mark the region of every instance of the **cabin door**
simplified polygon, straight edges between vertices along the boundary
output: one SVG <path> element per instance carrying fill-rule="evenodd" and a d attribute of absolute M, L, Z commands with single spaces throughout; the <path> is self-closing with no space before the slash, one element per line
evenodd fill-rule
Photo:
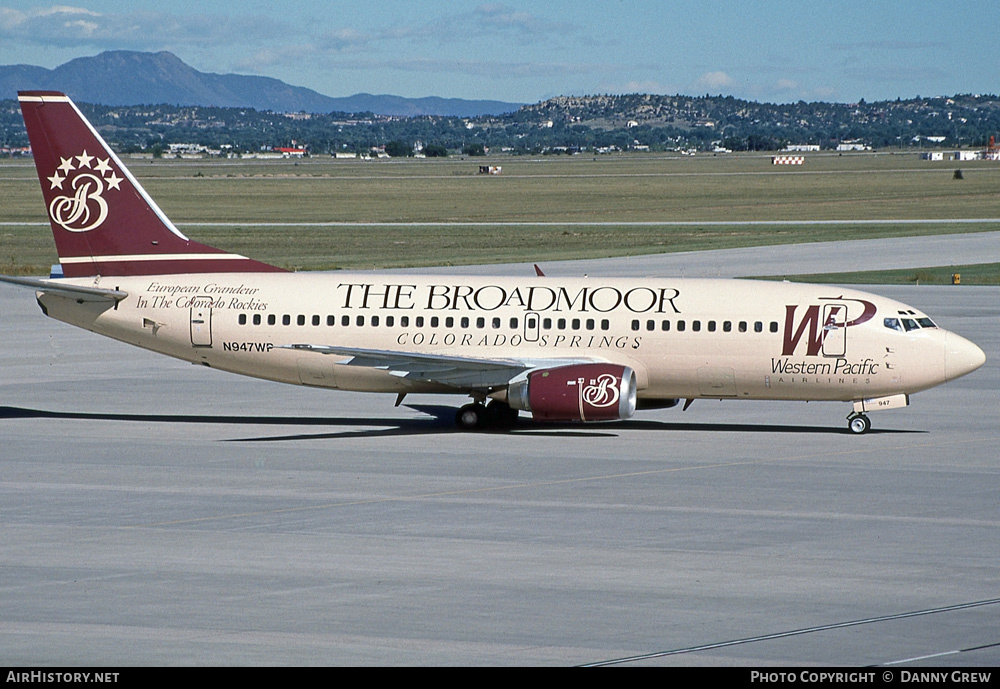
<path fill-rule="evenodd" d="M 190 308 L 190 336 L 192 345 L 196 347 L 212 347 L 212 301 L 210 297 L 195 297 Z"/>
<path fill-rule="evenodd" d="M 846 355 L 847 313 L 847 306 L 843 304 L 825 304 L 823 310 L 823 356 L 841 357 Z"/>

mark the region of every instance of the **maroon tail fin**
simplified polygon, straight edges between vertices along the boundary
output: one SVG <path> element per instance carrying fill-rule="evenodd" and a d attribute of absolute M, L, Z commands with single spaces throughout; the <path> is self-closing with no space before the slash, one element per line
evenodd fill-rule
<path fill-rule="evenodd" d="M 275 272 L 279 268 L 191 241 L 180 232 L 153 201 L 120 160 L 67 96 L 59 92 L 29 91 L 19 93 L 19 99 L 60 260 L 65 277 L 174 274 L 218 272 Z"/>

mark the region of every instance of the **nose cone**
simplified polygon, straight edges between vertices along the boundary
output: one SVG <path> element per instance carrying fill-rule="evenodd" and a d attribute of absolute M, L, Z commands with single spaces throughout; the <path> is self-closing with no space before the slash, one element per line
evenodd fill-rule
<path fill-rule="evenodd" d="M 945 343 L 945 368 L 946 378 L 950 380 L 967 374 L 979 368 L 985 363 L 986 359 L 984 352 L 975 344 L 949 331 L 946 336 Z"/>

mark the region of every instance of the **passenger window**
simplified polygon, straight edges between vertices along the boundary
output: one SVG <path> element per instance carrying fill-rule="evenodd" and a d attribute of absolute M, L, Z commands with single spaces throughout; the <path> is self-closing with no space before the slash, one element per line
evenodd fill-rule
<path fill-rule="evenodd" d="M 646 325 L 646 330 L 651 331 L 655 330 L 656 325 L 654 320 L 647 320 Z"/>
<path fill-rule="evenodd" d="M 272 326 L 276 324 L 276 316 L 273 314 L 269 314 L 267 319 L 268 325 Z"/>
<path fill-rule="evenodd" d="M 468 328 L 470 323 L 470 321 L 468 317 L 462 317 L 460 322 L 462 328 Z"/>
<path fill-rule="evenodd" d="M 661 323 L 661 330 L 665 332 L 666 332 L 670 331 L 671 327 L 670 321 L 668 320 L 663 320 Z"/>
<path fill-rule="evenodd" d="M 392 327 L 394 324 L 394 317 L 392 316 L 387 316 L 385 320 L 385 325 L 388 327 Z"/>
<path fill-rule="evenodd" d="M 361 315 L 360 315 L 356 317 L 356 325 L 359 326 L 364 326 L 365 322 L 365 317 Z"/>
<path fill-rule="evenodd" d="M 350 324 L 350 317 L 347 315 L 343 315 L 341 320 L 342 326 L 349 326 Z"/>
<path fill-rule="evenodd" d="M 679 332 L 683 332 L 686 328 L 686 324 L 684 320 L 679 320 L 677 323 L 676 330 Z"/>
<path fill-rule="evenodd" d="M 431 317 L 430 321 L 430 325 L 433 329 L 439 327 L 439 317 L 434 316 L 436 317 Z"/>
<path fill-rule="evenodd" d="M 763 332 L 763 323 L 759 321 L 757 321 L 754 325 L 754 332 L 759 333 Z"/>
<path fill-rule="evenodd" d="M 724 321 L 723 324 L 723 331 L 728 333 L 732 331 L 732 322 L 728 321 Z"/>
<path fill-rule="evenodd" d="M 748 326 L 747 322 L 743 321 L 740 321 L 738 327 L 739 332 L 744 333 L 748 331 Z"/>
<path fill-rule="evenodd" d="M 376 315 L 371 317 L 371 321 L 370 322 L 372 326 L 376 327 L 378 326 L 380 321 L 380 317 Z"/>
<path fill-rule="evenodd" d="M 454 324 L 454 318 L 452 317 L 446 317 L 445 322 L 445 326 L 450 329 L 453 328 Z"/>
<path fill-rule="evenodd" d="M 714 321 L 709 321 L 708 324 L 708 331 L 711 332 L 715 332 L 716 330 L 716 322 Z"/>
<path fill-rule="evenodd" d="M 510 328 L 516 330 L 518 327 L 518 319 L 516 318 L 511 318 L 510 321 Z"/>
<path fill-rule="evenodd" d="M 481 329 L 485 327 L 485 318 L 483 317 L 478 317 L 476 321 L 476 327 Z"/>
<path fill-rule="evenodd" d="M 778 322 L 773 321 L 771 322 L 770 323 L 770 332 L 773 333 L 777 333 L 779 328 Z"/>
<path fill-rule="evenodd" d="M 415 326 L 421 329 L 424 325 L 424 318 L 423 316 L 419 316 L 415 318 Z"/>
<path fill-rule="evenodd" d="M 596 324 L 594 319 L 587 319 L 586 324 L 586 329 L 591 331 L 595 329 Z"/>
<path fill-rule="evenodd" d="M 253 317 L 253 324 L 256 325 L 260 325 L 261 323 L 261 315 L 256 313 Z"/>
<path fill-rule="evenodd" d="M 326 321 L 327 326 L 334 326 L 336 321 L 335 316 L 331 315 L 328 315 Z"/>
<path fill-rule="evenodd" d="M 557 329 L 561 330 L 565 330 L 566 328 L 566 319 L 564 318 L 559 318 L 561 319 L 557 319 Z"/>
<path fill-rule="evenodd" d="M 312 325 L 315 326 L 319 326 L 321 321 L 321 320 L 319 315 L 313 315 L 312 318 Z"/>
<path fill-rule="evenodd" d="M 302 326 L 306 325 L 305 324 L 305 316 L 301 314 L 297 316 L 297 325 Z"/>
<path fill-rule="evenodd" d="M 692 322 L 692 330 L 695 332 L 700 332 L 701 328 L 701 322 L 698 320 L 696 320 Z"/>
<path fill-rule="evenodd" d="M 640 328 L 640 324 L 639 320 L 633 320 L 631 323 L 631 329 L 634 331 L 638 331 Z"/>
<path fill-rule="evenodd" d="M 247 321 L 247 315 L 245 314 L 240 314 L 238 320 L 239 325 L 246 325 Z"/>
<path fill-rule="evenodd" d="M 409 317 L 407 316 L 402 316 L 400 319 L 400 323 L 401 327 L 408 327 L 409 325 Z"/>
<path fill-rule="evenodd" d="M 606 331 L 610 329 L 610 321 L 607 319 L 602 319 L 601 324 L 601 330 Z"/>
<path fill-rule="evenodd" d="M 290 320 L 290 315 L 286 314 L 282 316 L 282 324 L 286 326 L 290 325 L 291 319 Z"/>
<path fill-rule="evenodd" d="M 494 317 L 492 320 L 492 327 L 495 329 L 499 329 L 501 326 L 501 319 L 498 317 Z"/>

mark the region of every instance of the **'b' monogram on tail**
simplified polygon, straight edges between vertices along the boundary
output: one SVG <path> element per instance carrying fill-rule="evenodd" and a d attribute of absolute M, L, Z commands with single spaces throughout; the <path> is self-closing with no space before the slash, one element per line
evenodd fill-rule
<path fill-rule="evenodd" d="M 96 229 L 106 220 L 109 206 L 103 196 L 105 190 L 118 190 L 121 181 L 109 164 L 109 159 L 98 159 L 96 168 L 92 168 L 91 162 L 96 158 L 84 152 L 80 155 L 61 159 L 62 163 L 49 179 L 50 189 L 63 189 L 63 183 L 70 179 L 70 184 L 73 194 L 54 197 L 49 206 L 49 213 L 52 221 L 70 232 L 86 232 Z M 76 166 L 73 162 L 74 158 L 79 162 Z M 60 172 L 68 176 L 63 177 Z"/>

